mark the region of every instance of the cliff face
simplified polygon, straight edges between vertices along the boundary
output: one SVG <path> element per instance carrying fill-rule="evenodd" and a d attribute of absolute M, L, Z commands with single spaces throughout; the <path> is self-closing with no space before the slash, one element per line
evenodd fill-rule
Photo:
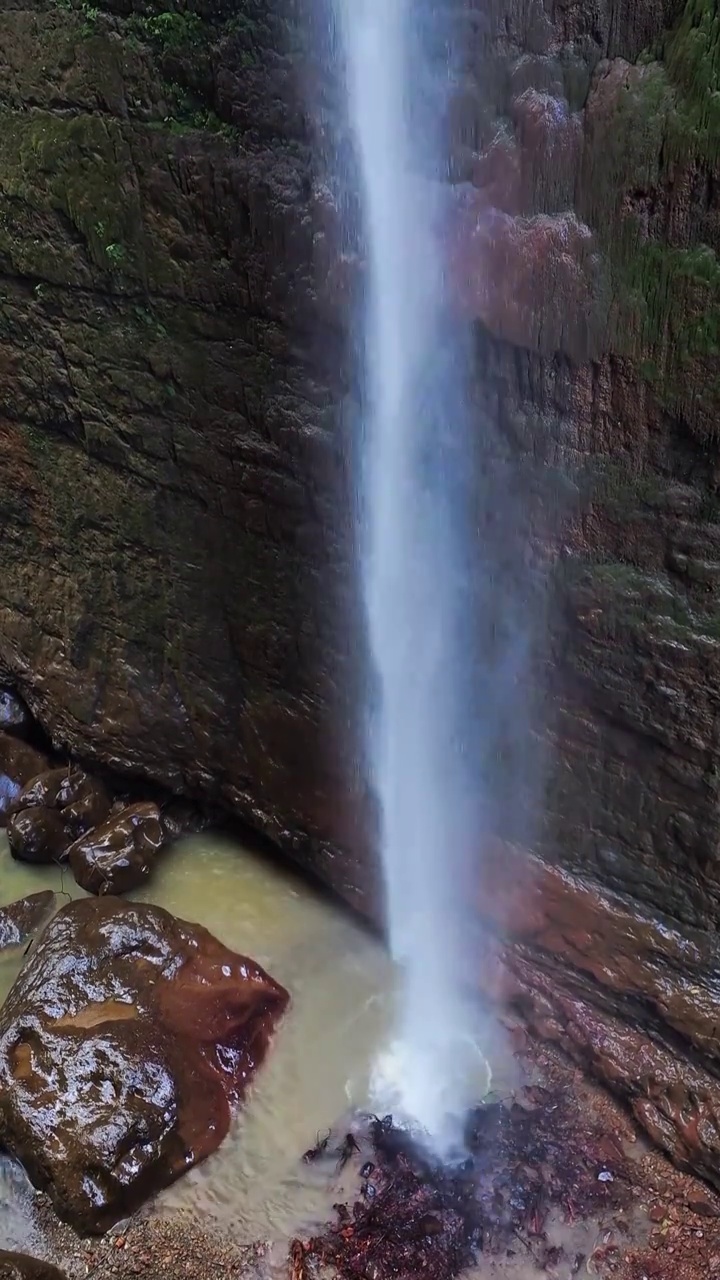
<path fill-rule="evenodd" d="M 57 743 L 181 790 L 221 801 L 285 843 L 322 858 L 322 841 L 342 835 L 339 796 L 353 794 L 344 735 L 352 696 L 335 610 L 349 613 L 346 533 L 336 511 L 345 486 L 345 448 L 336 428 L 336 382 L 342 344 L 315 313 L 309 155 L 285 27 L 265 3 L 210 4 L 182 12 L 66 4 L 0 5 L 0 112 L 1 468 L 0 629 L 2 657 Z M 337 882 L 350 893 L 353 873 L 348 860 Z"/>
<path fill-rule="evenodd" d="M 119 0 L 111 6 L 0 0 L 0 657 L 58 746 L 224 805 L 265 831 L 357 905 L 367 905 L 369 804 L 357 776 L 354 689 L 362 662 L 362 630 L 352 581 L 350 449 L 339 404 L 348 384 L 340 319 L 330 216 L 305 114 L 304 57 L 289 7 L 270 0 L 205 0 L 179 13 Z M 463 67 L 453 104 L 453 201 L 448 226 L 459 306 L 477 322 L 477 368 L 488 406 L 516 454 L 542 458 L 563 517 L 554 531 L 547 734 L 551 767 L 541 854 L 564 868 L 546 883 L 547 912 L 585 892 L 567 871 L 604 884 L 585 920 L 587 943 L 617 954 L 615 891 L 627 895 L 648 926 L 622 971 L 599 962 L 589 982 L 566 931 L 519 924 L 513 996 L 528 1010 L 526 961 L 614 1017 L 647 1022 L 670 1054 L 701 1059 L 706 1092 L 716 1070 L 709 1020 L 701 1037 L 648 986 L 650 972 L 666 993 L 688 982 L 714 1007 L 720 839 L 720 467 L 715 433 L 720 407 L 720 203 L 717 26 L 711 3 L 459 3 L 456 17 Z M 540 1031 L 577 1047 L 609 1078 L 579 1021 L 536 989 L 531 1000 Z M 668 920 L 692 933 L 694 961 L 686 970 L 680 944 L 664 951 Z M 682 1107 L 673 1096 L 667 1142 L 676 1143 Z M 676 1088 L 666 1070 L 657 1096 Z"/>

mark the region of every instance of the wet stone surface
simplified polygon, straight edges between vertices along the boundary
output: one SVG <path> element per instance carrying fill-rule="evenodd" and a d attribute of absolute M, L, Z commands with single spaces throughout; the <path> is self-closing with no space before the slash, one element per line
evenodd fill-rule
<path fill-rule="evenodd" d="M 110 811 L 111 801 L 104 784 L 80 769 L 69 764 L 45 771 L 32 778 L 9 805 L 7 829 L 11 853 L 17 860 L 35 863 L 59 862 L 64 859 L 72 842 L 104 820 Z"/>
<path fill-rule="evenodd" d="M 0 688 L 0 731 L 23 737 L 30 733 L 33 727 L 33 719 L 26 705 L 16 692 L 8 688 Z"/>
<path fill-rule="evenodd" d="M 48 767 L 48 758 L 36 748 L 8 733 L 0 732 L 0 825 L 6 825 L 8 811 L 28 782 Z"/>
<path fill-rule="evenodd" d="M 156 857 L 165 842 L 166 832 L 158 806 L 149 801 L 130 806 L 110 816 L 106 822 L 72 844 L 68 852 L 68 859 L 76 882 L 88 892 L 96 894 L 119 894 L 138 887 L 150 874 Z"/>
<path fill-rule="evenodd" d="M 0 1143 L 22 1163 L 35 1186 L 47 1190 L 57 1213 L 82 1233 L 99 1233 L 138 1208 L 145 1198 L 215 1151 L 228 1131 L 232 1106 L 238 1103 L 267 1049 L 271 1033 L 287 1002 L 287 993 L 258 966 L 226 948 L 202 927 L 185 924 L 161 909 L 107 897 L 73 902 L 54 916 L 20 974 L 0 1012 Z"/>
<path fill-rule="evenodd" d="M 51 890 L 43 890 L 0 908 L 0 950 L 21 945 L 32 935 L 49 916 L 55 901 L 55 893 Z"/>
<path fill-rule="evenodd" d="M 0 1250 L 0 1280 L 66 1280 L 63 1274 L 52 1265 L 22 1254 Z"/>

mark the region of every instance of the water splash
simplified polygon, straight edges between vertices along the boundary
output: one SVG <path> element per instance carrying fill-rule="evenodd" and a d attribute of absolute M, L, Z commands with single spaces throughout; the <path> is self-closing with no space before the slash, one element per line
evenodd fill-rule
<path fill-rule="evenodd" d="M 431 6 L 404 0 L 335 0 L 345 65 L 348 119 L 358 165 L 366 264 L 363 335 L 364 390 L 362 460 L 362 578 L 372 658 L 377 676 L 377 703 L 370 727 L 369 760 L 380 807 L 389 940 L 402 974 L 395 1040 L 376 1064 L 375 1087 L 379 1102 L 425 1131 L 438 1153 L 448 1154 L 458 1143 L 460 1117 L 488 1081 L 474 1033 L 475 1016 L 463 994 L 465 915 L 469 883 L 467 859 L 478 830 L 478 764 L 471 745 L 471 607 L 463 599 L 472 553 L 466 389 L 467 371 L 463 338 L 450 320 L 436 232 L 441 219 L 443 147 L 439 128 L 447 86 L 428 52 L 428 37 L 437 36 Z"/>

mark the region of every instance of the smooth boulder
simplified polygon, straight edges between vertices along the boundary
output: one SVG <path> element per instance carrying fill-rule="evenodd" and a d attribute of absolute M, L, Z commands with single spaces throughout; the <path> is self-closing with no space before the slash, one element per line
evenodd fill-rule
<path fill-rule="evenodd" d="M 104 896 L 71 902 L 52 918 L 16 980 L 0 1012 L 0 1143 L 22 1163 L 34 1186 L 47 1191 L 59 1215 L 82 1234 L 101 1233 L 215 1150 L 228 1132 L 232 1106 L 238 1103 L 265 1055 L 271 1033 L 287 1004 L 288 994 L 260 966 L 226 948 L 202 927 L 182 922 L 160 908 Z"/>
<path fill-rule="evenodd" d="M 14 859 L 33 864 L 47 864 L 61 861 L 65 855 L 69 841 L 69 835 L 60 813 L 52 809 L 37 808 L 24 810 L 10 816 L 7 826 L 7 834 L 10 851 Z"/>
<path fill-rule="evenodd" d="M 11 803 L 8 810 L 8 838 L 12 856 L 18 860 L 34 863 L 60 862 L 65 857 L 70 846 L 75 840 L 106 818 L 110 810 L 111 800 L 104 785 L 79 768 L 66 765 L 58 768 L 46 770 L 32 778 Z"/>
<path fill-rule="evenodd" d="M 88 892 L 100 895 L 125 893 L 142 883 L 150 873 L 156 856 L 166 840 L 166 833 L 158 806 L 151 802 L 140 802 L 112 814 L 104 823 L 76 841 L 68 851 L 69 863 L 76 882 Z"/>
<path fill-rule="evenodd" d="M 8 812 L 28 782 L 48 767 L 47 757 L 32 746 L 9 733 L 0 732 L 0 826 L 6 825 Z"/>
<path fill-rule="evenodd" d="M 53 1265 L 26 1255 L 0 1249 L 0 1280 L 66 1280 L 66 1275 Z"/>

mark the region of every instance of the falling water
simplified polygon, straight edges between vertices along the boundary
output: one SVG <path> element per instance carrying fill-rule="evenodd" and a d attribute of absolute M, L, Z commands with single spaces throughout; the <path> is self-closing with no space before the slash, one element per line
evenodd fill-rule
<path fill-rule="evenodd" d="M 443 265 L 436 235 L 441 213 L 443 144 L 439 127 L 447 85 L 438 69 L 438 36 L 431 5 L 418 0 L 335 0 L 345 65 L 348 120 L 357 159 L 367 265 L 363 322 L 364 386 L 362 445 L 362 577 L 372 658 L 379 684 L 368 744 L 370 766 L 380 805 L 389 939 L 403 976 L 395 1039 L 376 1068 L 378 1101 L 423 1129 L 445 1155 L 456 1137 L 453 1123 L 477 1094 L 482 1062 L 475 1039 L 473 1017 L 462 993 L 463 950 L 468 936 L 463 924 L 468 884 L 464 860 L 477 834 L 477 776 L 470 746 L 468 606 L 462 598 L 470 547 L 467 474 L 469 466 L 463 342 L 444 305 Z"/>

